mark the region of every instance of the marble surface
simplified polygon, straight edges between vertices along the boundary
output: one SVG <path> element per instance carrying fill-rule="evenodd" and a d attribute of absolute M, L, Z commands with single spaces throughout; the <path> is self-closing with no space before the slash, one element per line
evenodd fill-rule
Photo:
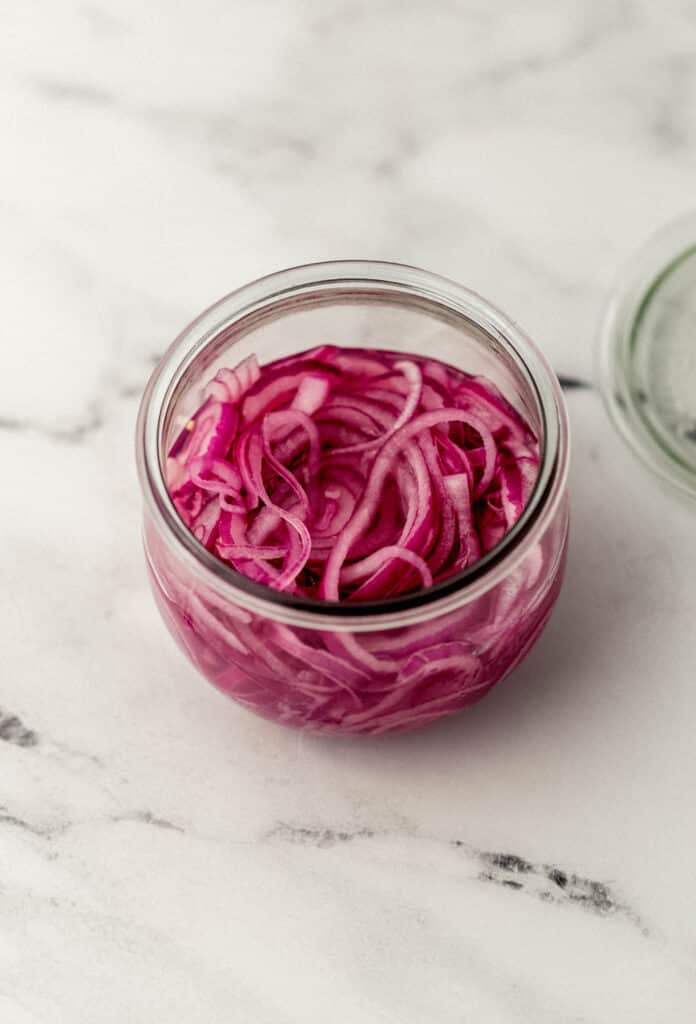
<path fill-rule="evenodd" d="M 608 423 L 594 379 L 595 327 L 612 278 L 645 235 L 692 204 L 696 165 L 696 13 L 692 0 L 579 2 L 331 0 L 172 3 L 15 1 L 4 5 L 0 68 L 4 148 L 0 208 L 4 269 L 0 418 L 2 582 L 0 592 L 0 1019 L 5 1024 L 388 1022 L 392 1024 L 646 1024 L 687 1020 L 696 1006 L 696 686 L 696 521 L 693 507 L 681 505 L 636 464 Z M 352 255 L 399 259 L 453 276 L 493 299 L 523 324 L 566 378 L 574 439 L 571 552 L 565 589 L 547 634 L 516 674 L 474 710 L 419 734 L 366 742 L 313 739 L 255 719 L 203 684 L 178 653 L 157 616 L 143 573 L 132 441 L 138 398 L 150 368 L 176 332 L 213 299 L 264 272 L 309 260 Z"/>

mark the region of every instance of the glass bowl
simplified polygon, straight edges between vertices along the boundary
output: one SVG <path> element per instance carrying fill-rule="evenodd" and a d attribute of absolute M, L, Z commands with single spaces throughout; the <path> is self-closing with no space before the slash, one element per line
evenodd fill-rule
<path fill-rule="evenodd" d="M 144 502 L 144 545 L 152 588 L 164 621 L 190 661 L 213 684 L 246 708 L 284 725 L 332 734 L 379 734 L 421 726 L 476 702 L 519 663 L 537 640 L 557 598 L 563 576 L 568 529 L 568 426 L 564 401 L 556 377 L 535 345 L 507 318 L 478 295 L 453 282 L 418 269 L 392 263 L 344 261 L 309 265 L 276 273 L 245 286 L 215 304 L 183 331 L 156 367 L 144 393 L 137 426 L 137 461 Z M 254 352 L 261 364 L 326 343 L 433 356 L 462 370 L 487 376 L 526 418 L 541 440 L 541 464 L 536 486 L 520 519 L 497 546 L 468 569 L 421 590 L 374 602 L 328 602 L 281 593 L 245 578 L 206 550 L 180 520 L 167 493 L 163 466 L 173 439 L 201 404 L 202 389 L 221 365 L 234 365 Z"/>

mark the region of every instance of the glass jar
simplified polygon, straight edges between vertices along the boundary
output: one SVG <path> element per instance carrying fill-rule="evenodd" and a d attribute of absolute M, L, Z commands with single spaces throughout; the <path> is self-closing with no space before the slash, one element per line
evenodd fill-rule
<path fill-rule="evenodd" d="M 557 599 L 563 575 L 568 528 L 567 488 L 568 430 L 566 410 L 557 379 L 536 346 L 510 320 L 476 294 L 451 281 L 414 268 L 391 263 L 348 261 L 308 265 L 274 274 L 239 289 L 207 310 L 178 337 L 154 370 L 143 397 L 137 428 L 137 459 L 144 500 L 144 546 L 154 594 L 164 620 L 187 657 L 209 681 L 245 707 L 283 724 L 324 733 L 378 734 L 420 726 L 474 703 L 516 666 L 537 640 Z M 500 543 L 472 566 L 426 589 L 374 602 L 326 602 L 280 593 L 246 578 L 206 550 L 180 520 L 167 493 L 163 466 L 173 439 L 199 407 L 204 386 L 221 366 L 234 365 L 254 352 L 261 364 L 326 343 L 433 356 L 462 370 L 487 376 L 526 418 L 541 440 L 541 464 L 536 486 L 521 517 Z"/>

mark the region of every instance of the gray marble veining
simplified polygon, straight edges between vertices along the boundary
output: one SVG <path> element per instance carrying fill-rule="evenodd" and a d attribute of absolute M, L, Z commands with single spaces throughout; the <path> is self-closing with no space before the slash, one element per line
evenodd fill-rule
<path fill-rule="evenodd" d="M 0 609 L 0 1021 L 19 1024 L 374 1022 L 460 1024 L 645 1024 L 687 1020 L 696 1001 L 694 748 L 696 568 L 693 515 L 637 466 L 606 419 L 593 370 L 597 320 L 618 269 L 652 230 L 692 206 L 696 153 L 696 16 L 689 0 L 611 0 L 607 3 L 354 0 L 203 1 L 194 5 L 48 1 L 9 5 L 0 39 L 4 152 L 0 223 L 6 253 L 0 403 L 2 585 Z M 412 262 L 460 280 L 494 300 L 539 341 L 562 378 L 573 428 L 572 539 L 565 589 L 544 639 L 514 675 L 471 712 L 416 735 L 366 742 L 327 741 L 286 732 L 245 714 L 199 680 L 166 635 L 147 589 L 139 540 L 140 512 L 131 447 L 138 396 L 154 361 L 183 326 L 214 299 L 262 273 L 308 260 L 359 255 Z"/>

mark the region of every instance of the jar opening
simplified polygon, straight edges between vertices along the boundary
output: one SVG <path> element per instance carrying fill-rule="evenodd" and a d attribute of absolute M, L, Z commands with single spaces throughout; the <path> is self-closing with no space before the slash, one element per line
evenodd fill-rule
<path fill-rule="evenodd" d="M 426 618 L 479 596 L 509 571 L 541 534 L 562 493 L 567 471 L 568 451 L 565 406 L 556 377 L 534 344 L 507 318 L 478 295 L 447 279 L 404 265 L 368 261 L 337 262 L 307 265 L 270 275 L 234 292 L 207 310 L 176 339 L 153 372 L 143 398 L 138 420 L 137 455 L 142 490 L 149 508 L 163 526 L 169 540 L 196 571 L 216 589 L 245 606 L 262 608 L 266 615 L 310 625 L 319 617 L 355 627 L 377 628 L 393 617 Z M 466 569 L 425 588 L 381 600 L 350 603 L 293 596 L 252 581 L 213 555 L 192 535 L 175 510 L 167 490 L 163 466 L 176 420 L 181 420 L 181 404 L 195 380 L 207 380 L 220 365 L 236 362 L 257 349 L 260 336 L 273 356 L 257 353 L 261 363 L 294 352 L 311 316 L 314 331 L 336 330 L 335 310 L 341 309 L 347 339 L 328 335 L 321 340 L 346 345 L 357 329 L 361 337 L 352 344 L 389 348 L 389 330 L 407 331 L 399 343 L 419 356 L 419 332 L 429 330 L 427 345 L 433 344 L 433 324 L 443 324 L 441 342 L 456 345 L 456 334 L 473 340 L 474 373 L 495 369 L 513 383 L 516 398 L 540 435 L 541 464 L 535 487 L 518 521 L 494 548 Z M 437 356 L 447 363 L 447 353 Z"/>

